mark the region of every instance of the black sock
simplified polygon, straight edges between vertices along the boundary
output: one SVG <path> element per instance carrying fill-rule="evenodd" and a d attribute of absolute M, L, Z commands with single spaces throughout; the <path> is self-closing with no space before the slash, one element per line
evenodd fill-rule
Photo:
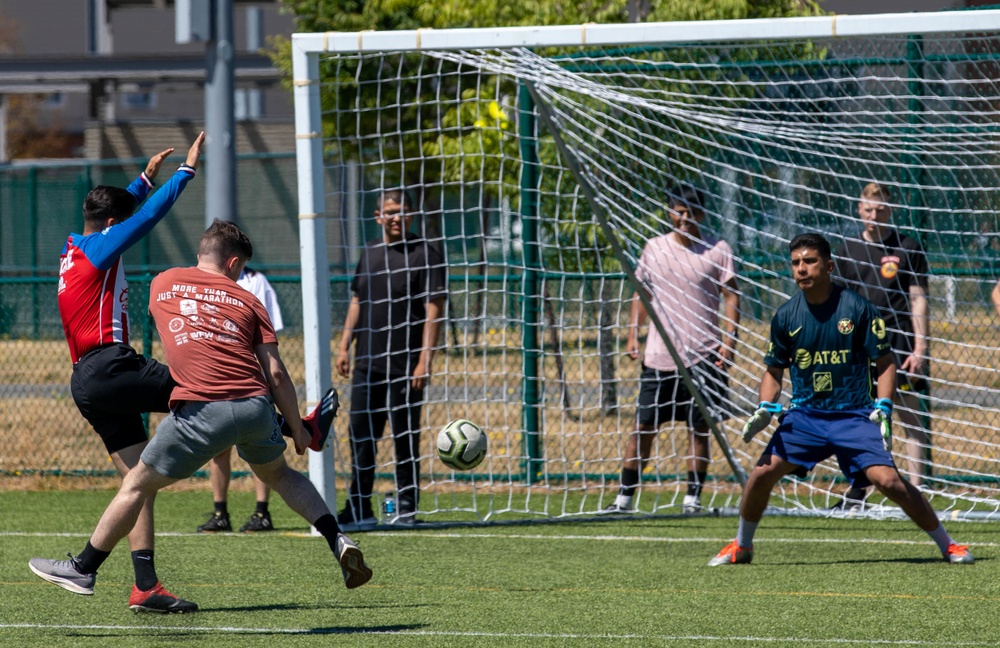
<path fill-rule="evenodd" d="M 623 468 L 621 474 L 620 494 L 626 496 L 633 496 L 638 486 L 640 479 L 640 475 L 639 470 Z"/>
<path fill-rule="evenodd" d="M 336 540 L 337 536 L 341 531 L 336 519 L 333 515 L 328 513 L 322 516 L 312 524 L 316 529 L 327 541 L 332 551 L 336 553 Z"/>
<path fill-rule="evenodd" d="M 687 471 L 687 495 L 700 496 L 701 491 L 707 477 L 707 471 L 701 472 Z"/>
<path fill-rule="evenodd" d="M 255 513 L 267 514 L 268 512 L 269 503 L 266 501 L 257 501 L 256 504 Z"/>
<path fill-rule="evenodd" d="M 135 583 L 138 588 L 143 591 L 147 591 L 155 587 L 159 581 L 156 575 L 153 557 L 154 553 L 152 549 L 148 550 L 140 550 L 131 552 L 133 566 L 135 574 Z"/>
<path fill-rule="evenodd" d="M 216 514 L 223 515 L 228 515 L 227 501 L 223 501 L 219 502 L 214 502 L 214 509 Z"/>
<path fill-rule="evenodd" d="M 89 574 L 97 573 L 100 567 L 110 555 L 110 552 L 98 550 L 88 541 L 84 549 L 74 560 L 81 572 Z"/>

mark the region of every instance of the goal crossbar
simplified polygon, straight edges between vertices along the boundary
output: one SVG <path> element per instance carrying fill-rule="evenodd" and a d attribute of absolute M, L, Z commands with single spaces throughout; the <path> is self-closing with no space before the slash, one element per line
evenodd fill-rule
<path fill-rule="evenodd" d="M 1000 9 L 991 10 L 818 16 L 814 17 L 615 24 L 589 24 L 560 26 L 380 31 L 293 33 L 293 49 L 303 53 L 330 53 L 416 51 L 526 47 L 551 47 L 632 45 L 636 46 L 669 43 L 724 42 L 750 39 L 759 40 L 779 40 L 921 33 L 988 32 L 1000 29 Z"/>

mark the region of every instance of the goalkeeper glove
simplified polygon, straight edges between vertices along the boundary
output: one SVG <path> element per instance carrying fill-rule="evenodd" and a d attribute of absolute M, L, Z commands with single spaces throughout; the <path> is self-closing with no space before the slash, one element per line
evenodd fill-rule
<path fill-rule="evenodd" d="M 766 401 L 762 401 L 758 406 L 757 410 L 753 414 L 746 422 L 743 428 L 743 438 L 744 442 L 748 442 L 759 432 L 770 424 L 773 415 L 782 413 L 782 405 L 778 403 L 773 403 Z"/>
<path fill-rule="evenodd" d="M 874 409 L 870 415 L 870 420 L 879 424 L 884 446 L 886 450 L 891 452 L 892 448 L 892 423 L 891 419 L 893 410 L 893 402 L 889 399 L 885 398 L 881 398 L 875 401 Z"/>

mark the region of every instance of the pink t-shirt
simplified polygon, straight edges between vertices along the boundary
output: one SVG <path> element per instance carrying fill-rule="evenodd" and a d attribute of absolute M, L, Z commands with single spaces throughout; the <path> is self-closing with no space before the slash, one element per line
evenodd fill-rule
<path fill-rule="evenodd" d="M 637 278 L 647 285 L 655 311 L 686 368 L 708 358 L 721 346 L 721 330 L 719 324 L 720 288 L 734 277 L 734 266 L 732 250 L 728 243 L 706 237 L 703 243 L 694 243 L 688 248 L 674 242 L 669 234 L 650 239 L 642 252 L 636 272 Z M 650 322 L 644 355 L 644 363 L 647 367 L 664 371 L 673 371 L 678 368 L 654 325 Z"/>
<path fill-rule="evenodd" d="M 277 339 L 265 308 L 255 296 L 227 277 L 191 267 L 166 270 L 151 282 L 149 309 L 164 347 L 164 354 L 172 376 L 178 384 L 171 394 L 171 408 L 177 401 L 210 401 L 233 400 L 269 394 L 269 388 L 254 350 L 259 345 L 276 343 Z"/>

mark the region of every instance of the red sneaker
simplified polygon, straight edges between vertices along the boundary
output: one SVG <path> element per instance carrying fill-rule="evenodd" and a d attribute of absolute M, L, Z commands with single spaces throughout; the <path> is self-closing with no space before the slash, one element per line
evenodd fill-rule
<path fill-rule="evenodd" d="M 153 613 L 184 613 L 193 612 L 198 610 L 197 604 L 177 597 L 165 589 L 159 581 L 153 588 L 144 592 L 134 585 L 129 601 L 129 608 L 136 613 L 144 612 Z"/>
<path fill-rule="evenodd" d="M 329 437 L 332 423 L 339 409 L 339 397 L 337 392 L 334 388 L 330 388 L 313 411 L 301 420 L 308 431 L 312 432 L 312 440 L 308 447 L 317 452 L 323 449 Z"/>

